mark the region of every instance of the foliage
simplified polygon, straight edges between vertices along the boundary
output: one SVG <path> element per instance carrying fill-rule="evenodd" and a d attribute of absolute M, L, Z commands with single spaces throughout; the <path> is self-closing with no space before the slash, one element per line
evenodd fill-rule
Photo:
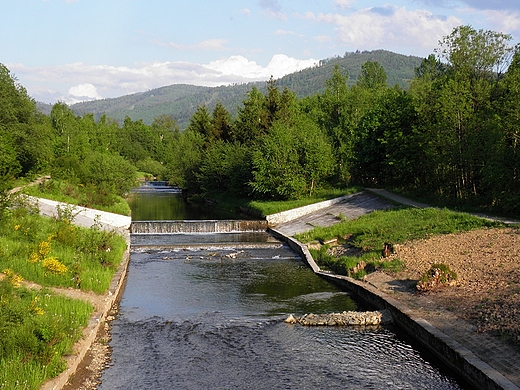
<path fill-rule="evenodd" d="M 247 146 L 236 143 L 229 143 L 219 140 L 209 145 L 202 157 L 199 168 L 196 174 L 199 187 L 205 193 L 228 193 L 237 196 L 247 196 L 249 193 L 247 184 L 250 179 L 250 168 L 247 162 L 247 158 L 249 150 Z"/>
<path fill-rule="evenodd" d="M 49 286 L 73 287 L 98 293 L 105 292 L 108 288 L 113 275 L 121 259 L 126 246 L 125 239 L 113 233 L 99 230 L 94 227 L 89 229 L 82 228 L 72 225 L 65 213 L 62 219 L 54 220 L 42 217 L 20 209 L 16 209 L 6 216 L 0 230 L 0 269 L 9 268 L 26 280 Z"/>
<path fill-rule="evenodd" d="M 448 265 L 441 263 L 436 263 L 431 266 L 429 270 L 425 272 L 417 283 L 416 287 L 418 291 L 424 292 L 436 289 L 445 286 L 449 286 L 453 284 L 457 279 L 457 275 L 455 271 L 452 271 Z"/>

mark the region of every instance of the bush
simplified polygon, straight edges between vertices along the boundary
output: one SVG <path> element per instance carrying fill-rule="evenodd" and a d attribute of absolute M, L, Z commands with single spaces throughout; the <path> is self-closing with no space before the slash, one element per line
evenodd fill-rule
<path fill-rule="evenodd" d="M 432 265 L 430 269 L 423 275 L 419 281 L 416 286 L 417 290 L 423 292 L 429 291 L 445 286 L 450 286 L 454 284 L 457 279 L 457 274 L 449 268 L 449 266 L 441 263 L 437 263 Z"/>

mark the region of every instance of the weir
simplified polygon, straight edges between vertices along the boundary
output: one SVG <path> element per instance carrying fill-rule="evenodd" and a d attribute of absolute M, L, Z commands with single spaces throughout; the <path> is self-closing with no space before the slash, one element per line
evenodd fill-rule
<path fill-rule="evenodd" d="M 188 234 L 205 233 L 231 233 L 254 232 L 262 232 L 267 230 L 268 226 L 268 222 L 264 220 L 156 220 L 152 221 L 133 221 L 131 225 L 131 234 L 177 234 L 184 233 Z"/>

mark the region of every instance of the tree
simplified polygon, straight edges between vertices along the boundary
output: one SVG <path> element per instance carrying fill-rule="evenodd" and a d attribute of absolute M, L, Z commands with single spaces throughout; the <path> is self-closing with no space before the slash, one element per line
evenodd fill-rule
<path fill-rule="evenodd" d="M 180 187 L 189 192 L 196 193 L 199 189 L 196 176 L 198 172 L 202 157 L 205 140 L 202 134 L 196 131 L 187 130 L 180 135 L 178 141 L 172 146 L 172 150 L 170 154 L 170 160 L 166 162 L 168 179 L 171 183 Z"/>
<path fill-rule="evenodd" d="M 93 184 L 98 189 L 107 190 L 108 194 L 113 191 L 118 195 L 122 196 L 135 186 L 136 168 L 120 155 L 108 153 L 93 152 L 89 154 L 84 163 L 81 180 L 83 184 Z"/>
<path fill-rule="evenodd" d="M 216 105 L 212 113 L 211 126 L 211 133 L 209 138 L 210 142 L 213 142 L 221 139 L 226 141 L 230 141 L 231 139 L 232 132 L 231 115 L 220 101 Z"/>
<path fill-rule="evenodd" d="M 119 141 L 120 143 L 120 154 L 134 164 L 140 160 L 144 160 L 152 156 L 154 152 L 156 144 L 149 126 L 145 125 L 142 120 L 133 121 L 128 117 L 126 117 L 122 128 L 120 132 L 121 134 Z"/>
<path fill-rule="evenodd" d="M 251 144 L 267 133 L 269 128 L 269 112 L 266 106 L 265 97 L 255 86 L 248 92 L 247 98 L 243 102 L 243 107 L 239 107 L 233 133 L 231 138 L 234 141 L 245 144 Z"/>
<path fill-rule="evenodd" d="M 325 133 L 308 117 L 300 117 L 293 126 L 280 121 L 274 123 L 269 134 L 262 138 L 252 155 L 253 179 L 250 184 L 253 192 L 260 196 L 275 199 L 285 199 L 298 198 L 315 191 L 319 184 L 331 174 L 335 161 L 330 143 Z"/>
<path fill-rule="evenodd" d="M 383 67 L 377 62 L 367 61 L 362 65 L 361 72 L 360 76 L 358 77 L 357 84 L 362 88 L 368 89 L 372 90 L 383 89 L 387 87 L 387 76 L 385 71 Z"/>
<path fill-rule="evenodd" d="M 200 187 L 204 194 L 213 192 L 233 194 L 239 196 L 243 196 L 248 195 L 248 188 L 247 184 L 250 180 L 249 148 L 241 144 L 225 142 L 222 140 L 217 140 L 208 147 L 204 153 L 196 176 Z"/>
<path fill-rule="evenodd" d="M 211 117 L 206 106 L 204 105 L 199 105 L 196 111 L 190 119 L 190 122 L 187 129 L 188 131 L 197 132 L 203 136 L 205 140 L 205 144 L 207 145 L 211 142 L 212 134 L 212 130 Z"/>

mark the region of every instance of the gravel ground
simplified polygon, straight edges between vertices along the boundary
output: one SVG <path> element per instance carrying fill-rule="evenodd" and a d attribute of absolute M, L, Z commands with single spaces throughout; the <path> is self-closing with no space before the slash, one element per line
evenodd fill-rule
<path fill-rule="evenodd" d="M 443 287 L 422 294 L 427 294 L 429 299 L 439 306 L 448 310 L 477 327 L 477 331 L 501 336 L 520 344 L 520 228 L 505 228 L 503 229 L 484 229 L 461 233 L 444 235 L 414 241 L 398 246 L 393 256 L 404 262 L 404 268 L 401 272 L 389 274 L 407 287 L 410 294 L 418 294 L 414 288 L 416 283 L 427 270 L 435 263 L 444 263 L 457 273 L 458 278 L 454 286 Z"/>

